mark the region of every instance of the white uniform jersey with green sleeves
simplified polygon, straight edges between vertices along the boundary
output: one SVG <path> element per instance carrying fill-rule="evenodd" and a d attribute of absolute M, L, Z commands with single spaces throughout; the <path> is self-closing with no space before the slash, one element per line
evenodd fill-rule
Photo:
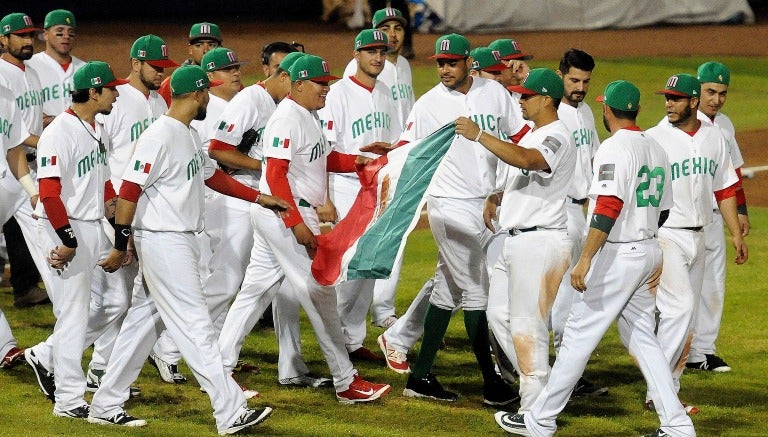
<path fill-rule="evenodd" d="M 201 142 L 195 130 L 164 114 L 154 122 L 139 138 L 123 176 L 124 181 L 134 182 L 142 187 L 142 192 L 138 201 L 133 226 L 142 230 L 169 232 L 200 232 L 203 228 L 204 196 L 204 180 L 212 176 L 215 170 L 214 164 L 202 150 Z"/>
<path fill-rule="evenodd" d="M 516 119 L 511 100 L 506 89 L 495 81 L 473 77 L 471 86 L 467 94 L 448 89 L 441 83 L 430 90 L 417 100 L 408 118 L 401 140 L 412 142 L 427 136 L 446 124 L 453 122 L 460 116 L 468 117 L 478 124 L 484 132 L 506 141 L 510 135 L 518 132 L 523 126 L 509 126 Z M 433 178 L 427 194 L 439 197 L 462 198 L 482 198 L 493 192 L 496 186 L 496 173 L 500 162 L 494 155 L 479 143 L 457 135 Z"/>
<path fill-rule="evenodd" d="M 579 102 L 576 108 L 562 101 L 558 108 L 558 117 L 566 126 L 572 134 L 576 149 L 576 162 L 572 187 L 567 196 L 575 199 L 583 199 L 587 196 L 593 172 L 592 159 L 600 144 L 595 125 L 595 121 L 592 111 L 589 106 L 583 102 Z"/>
<path fill-rule="evenodd" d="M 728 148 L 734 168 L 741 168 L 744 164 L 743 157 L 735 137 L 735 128 L 729 117 L 721 112 L 717 113 L 713 121 L 707 115 L 698 110 L 697 117 L 704 124 L 713 125 L 721 129 L 722 132 L 728 143 Z"/>
<path fill-rule="evenodd" d="M 373 89 L 368 88 L 351 78 L 347 77 L 338 81 L 331 86 L 326 99 L 326 106 L 317 112 L 325 135 L 338 152 L 348 154 L 363 154 L 359 148 L 376 141 L 395 143 L 400 135 L 401 129 L 399 125 L 397 109 L 386 87 L 382 82 L 377 80 Z M 349 176 L 357 178 L 357 174 L 353 173 Z M 367 154 L 375 158 L 379 155 Z"/>
<path fill-rule="evenodd" d="M 233 99 L 229 101 L 220 115 L 212 138 L 236 146 L 241 142 L 244 133 L 250 129 L 254 129 L 258 135 L 258 139 L 255 145 L 249 151 L 248 156 L 261 161 L 263 157 L 263 131 L 267 121 L 274 112 L 277 106 L 274 100 L 261 83 L 257 83 L 241 90 Z M 261 171 L 238 170 L 234 176 L 239 181 L 251 187 L 258 188 L 261 175 Z"/>
<path fill-rule="evenodd" d="M 136 142 L 141 134 L 157 119 L 167 111 L 168 107 L 163 98 L 155 91 L 150 91 L 148 96 L 129 84 L 116 86 L 119 95 L 109 115 L 98 115 L 96 119 L 102 121 L 112 142 L 112 147 L 109 164 L 111 173 L 111 179 L 115 190 L 119 192 L 123 174 L 127 167 Z"/>
<path fill-rule="evenodd" d="M 73 56 L 71 61 L 66 70 L 54 59 L 44 51 L 34 54 L 27 63 L 36 71 L 40 82 L 43 101 L 43 113 L 47 115 L 55 116 L 65 111 L 72 104 L 71 93 L 74 89 L 73 80 L 74 73 L 86 63 L 78 58 Z"/>
<path fill-rule="evenodd" d="M 727 142 L 718 128 L 703 123 L 693 136 L 675 127 L 665 119 L 656 126 L 648 130 L 647 134 L 656 140 L 666 152 L 670 164 L 669 179 L 672 185 L 674 203 L 664 227 L 673 228 L 698 227 L 707 225 L 713 221 L 712 193 L 735 184 L 738 179 L 729 155 Z"/>
<path fill-rule="evenodd" d="M 275 158 L 290 161 L 287 177 L 294 198 L 303 200 L 313 206 L 320 206 L 326 202 L 327 176 L 326 172 L 327 156 L 333 148 L 323 134 L 320 127 L 320 121 L 315 111 L 309 111 L 287 97 L 277 107 L 276 111 L 268 121 L 264 130 L 263 141 L 265 158 Z M 266 171 L 264 169 L 260 183 L 261 190 L 267 194 L 273 194 L 266 180 Z"/>
<path fill-rule="evenodd" d="M 8 150 L 17 146 L 30 135 L 22 119 L 21 113 L 16 105 L 12 92 L 4 87 L 0 87 L 0 150 L 2 154 L 0 158 L 0 178 L 5 177 L 10 171 L 6 158 Z"/>
<path fill-rule="evenodd" d="M 104 186 L 110 175 L 108 164 L 108 139 L 102 125 L 96 121 L 94 126 L 86 122 L 82 122 L 70 112 L 61 113 L 46 127 L 38 142 L 37 152 L 38 178 L 59 178 L 61 185 L 61 199 L 65 206 L 69 218 L 80 220 L 98 220 L 104 217 Z M 40 213 L 44 212 L 43 208 L 37 208 Z M 97 139 L 103 142 L 101 147 Z"/>
<path fill-rule="evenodd" d="M 203 149 L 206 154 L 208 154 L 209 145 L 218 124 L 217 123 L 220 119 L 221 114 L 226 106 L 228 102 L 222 98 L 209 93 L 210 96 L 206 111 L 206 116 L 204 120 L 193 120 L 190 124 L 197 132 L 201 140 Z"/>
<path fill-rule="evenodd" d="M 659 211 L 671 209 L 673 202 L 673 195 L 669 178 L 669 165 L 666 154 L 659 144 L 644 132 L 637 130 L 621 129 L 604 141 L 594 157 L 594 174 L 589 193 L 590 199 L 590 218 L 597 196 L 614 196 L 623 201 L 623 207 L 608 236 L 608 241 L 618 243 L 637 241 L 656 237 L 658 227 Z"/>
<path fill-rule="evenodd" d="M 415 96 L 412 83 L 412 74 L 410 65 L 407 59 L 402 56 L 398 55 L 396 64 L 386 59 L 384 67 L 382 71 L 377 78 L 385 84 L 389 90 L 390 94 L 398 109 L 400 127 L 403 128 L 406 120 L 415 102 Z M 356 60 L 352 59 L 345 69 L 343 77 L 355 76 L 358 66 Z"/>
<path fill-rule="evenodd" d="M 522 147 L 539 150 L 549 166 L 549 171 L 524 170 L 510 165 L 505 185 L 503 199 L 498 211 L 500 227 L 504 229 L 539 227 L 546 229 L 566 229 L 566 214 L 564 206 L 567 193 L 571 185 L 575 165 L 576 153 L 571 133 L 562 121 L 558 120 L 531 131 L 518 143 Z"/>
<path fill-rule="evenodd" d="M 4 87 L 11 91 L 18 108 L 22 114 L 22 118 L 30 134 L 39 136 L 42 132 L 43 128 L 43 100 L 39 78 L 35 70 L 31 68 L 20 68 L 0 58 L 0 86 Z"/>

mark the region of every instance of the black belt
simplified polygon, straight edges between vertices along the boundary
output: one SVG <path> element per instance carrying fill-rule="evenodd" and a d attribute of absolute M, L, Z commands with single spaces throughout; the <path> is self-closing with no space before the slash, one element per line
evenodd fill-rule
<path fill-rule="evenodd" d="M 522 233 L 536 231 L 540 229 L 539 227 L 533 226 L 535 227 L 523 228 L 513 228 L 508 230 L 509 235 L 516 235 L 516 233 Z"/>
<path fill-rule="evenodd" d="M 699 227 L 683 227 L 678 229 L 681 229 L 696 232 L 698 232 L 702 230 L 704 228 L 701 226 L 697 226 Z"/>
<path fill-rule="evenodd" d="M 33 153 L 29 152 L 31 153 L 26 153 L 26 158 L 27 162 L 32 162 L 36 160 L 36 153 Z"/>
<path fill-rule="evenodd" d="M 587 198 L 579 199 L 571 198 L 569 197 L 571 203 L 575 204 L 582 205 L 586 204 L 587 200 Z"/>

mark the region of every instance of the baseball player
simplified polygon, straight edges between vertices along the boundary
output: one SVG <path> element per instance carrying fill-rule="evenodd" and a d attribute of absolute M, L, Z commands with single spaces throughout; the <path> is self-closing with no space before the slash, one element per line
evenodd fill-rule
<path fill-rule="evenodd" d="M 210 50 L 221 46 L 223 41 L 221 32 L 219 26 L 213 23 L 205 22 L 193 24 L 190 29 L 188 37 L 189 44 L 188 49 L 189 58 L 184 61 L 181 65 L 201 65 L 203 56 Z M 170 76 L 168 76 L 162 82 L 158 91 L 165 101 L 167 105 L 170 105 L 171 99 L 170 82 Z"/>
<path fill-rule="evenodd" d="M 481 213 L 483 200 L 495 188 L 498 159 L 483 147 L 457 136 L 434 177 L 427 194 L 429 220 L 438 248 L 438 262 L 434 279 L 434 285 L 424 319 L 424 334 L 418 360 L 409 376 L 403 395 L 411 397 L 424 397 L 454 402 L 458 395 L 444 389 L 431 372 L 437 352 L 455 308 L 463 307 L 465 324 L 472 348 L 483 375 L 483 402 L 487 405 L 503 406 L 515 399 L 514 391 L 496 375 L 489 350 L 488 325 L 485 315 L 488 284 L 488 271 L 484 262 L 485 247 L 493 234 L 483 226 Z M 451 34 L 437 38 L 434 56 L 441 82 L 417 100 L 410 114 L 401 141 L 411 141 L 424 137 L 460 116 L 468 116 L 482 124 L 482 129 L 495 137 L 504 138 L 519 130 L 521 126 L 510 126 L 514 109 L 505 89 L 497 82 L 470 76 L 469 41 L 461 35 Z M 385 338 L 379 338 L 380 346 L 390 355 Z M 411 306 L 419 306 L 419 295 Z"/>
<path fill-rule="evenodd" d="M 325 107 L 318 111 L 325 135 L 333 148 L 341 153 L 352 154 L 359 153 L 360 148 L 374 142 L 395 143 L 401 132 L 396 103 L 391 96 L 389 87 L 377 78 L 385 67 L 388 44 L 387 36 L 381 30 L 365 29 L 356 36 L 354 44 L 354 56 L 357 67 L 355 74 L 344 78 L 333 84 L 328 94 Z M 366 317 L 373 298 L 376 279 L 364 279 L 341 283 L 337 286 L 339 311 L 347 349 L 353 359 L 380 361 L 381 357 L 362 346 L 366 333 Z M 328 216 L 322 218 L 320 208 L 318 214 L 321 220 L 333 222 L 346 216 L 355 200 L 361 187 L 358 175 L 345 173 L 329 173 L 329 199 L 323 207 L 328 210 Z M 380 321 L 374 317 L 374 323 Z"/>
<path fill-rule="evenodd" d="M 105 201 L 113 201 L 116 196 L 109 182 L 108 155 L 108 140 L 101 125 L 95 122 L 95 114 L 110 112 L 118 94 L 116 86 L 128 81 L 116 78 L 107 63 L 95 61 L 83 66 L 73 77 L 72 106 L 54 119 L 41 135 L 38 145 L 38 173 L 40 196 L 38 230 L 43 247 L 51 248 L 48 261 L 57 274 L 51 274 L 50 294 L 56 321 L 51 340 L 28 349 L 25 353 L 40 381 L 40 368 L 54 370 L 55 392 L 46 394 L 54 401 L 53 415 L 84 419 L 88 414 L 88 407 L 83 397 L 86 389 L 86 379 L 81 366 L 83 350 L 112 325 L 119 322 L 128 305 L 128 296 L 122 275 L 109 275 L 96 265 L 109 253 L 109 239 L 102 229 L 101 219 L 105 216 Z M 108 356 L 110 350 L 101 350 Z"/>
<path fill-rule="evenodd" d="M 353 171 L 355 162 L 364 163 L 370 159 L 334 152 L 324 137 L 316 111 L 324 106 L 329 82 L 338 78 L 330 74 L 327 64 L 323 59 L 312 55 L 305 55 L 295 59 L 290 69 L 292 83 L 290 97 L 281 101 L 265 126 L 263 136 L 265 164 L 260 183 L 260 190 L 288 200 L 295 209 L 279 218 L 267 211 L 252 210 L 252 223 L 254 227 L 252 256 L 246 272 L 246 278 L 227 315 L 219 342 L 221 350 L 239 354 L 244 338 L 273 299 L 283 281 L 287 281 L 311 322 L 331 373 L 338 401 L 347 404 L 372 401 L 388 393 L 392 388 L 388 385 L 367 382 L 358 375 L 347 354 L 336 304 L 336 292 L 334 288 L 321 286 L 310 277 L 311 260 L 317 245 L 315 234 L 319 234 L 319 222 L 315 208 L 325 202 L 327 190 L 327 171 Z M 235 360 L 231 358 L 224 363 L 231 368 Z"/>
<path fill-rule="evenodd" d="M 496 79 L 504 85 L 509 86 L 517 85 L 524 80 L 530 70 L 529 66 L 524 61 L 533 59 L 533 55 L 528 54 L 523 52 L 518 42 L 512 39 L 497 39 L 488 45 L 488 48 L 498 53 L 507 69 L 503 70 L 498 74 L 500 77 Z M 516 98 L 519 99 L 519 95 L 515 95 Z"/>
<path fill-rule="evenodd" d="M 661 280 L 656 297 L 656 302 L 659 313 L 657 336 L 672 372 L 676 390 L 679 390 L 680 380 L 688 356 L 693 327 L 693 319 L 700 297 L 704 272 L 705 244 L 702 228 L 713 221 L 711 195 L 713 191 L 724 221 L 730 230 L 738 265 L 747 261 L 748 253 L 738 220 L 736 190 L 738 179 L 733 167 L 727 142 L 718 128 L 701 122 L 696 116 L 701 88 L 699 81 L 689 74 L 676 74 L 669 78 L 664 89 L 656 92 L 665 96 L 666 118 L 655 127 L 648 130 L 648 134 L 658 142 L 667 153 L 670 164 L 670 177 L 674 194 L 674 204 L 671 208 L 669 218 L 659 230 L 659 239 L 664 254 Z M 653 387 L 649 387 L 648 401 L 653 399 Z M 699 410 L 694 406 L 687 406 L 692 414 Z"/>
<path fill-rule="evenodd" d="M 575 265 L 581 252 L 588 227 L 585 218 L 583 205 L 585 204 L 592 177 L 592 159 L 600 144 L 592 111 L 583 101 L 588 91 L 595 62 L 591 55 L 579 49 L 568 49 L 561 59 L 557 73 L 562 78 L 564 85 L 564 95 L 558 110 L 558 117 L 572 133 L 576 151 L 576 162 L 571 189 L 566 200 L 567 228 L 573 243 L 571 266 Z M 555 349 L 559 350 L 561 343 L 563 329 L 574 299 L 578 299 L 582 296 L 573 288 L 568 280 L 563 280 L 561 284 L 551 312 L 551 324 Z M 574 390 L 574 395 L 601 395 L 607 393 L 607 388 L 597 386 L 582 377 Z M 565 272 L 566 279 L 570 272 Z"/>
<path fill-rule="evenodd" d="M 304 45 L 295 42 L 289 43 L 277 41 L 266 44 L 262 49 L 261 56 L 262 66 L 262 70 L 265 78 L 269 78 L 275 74 L 280 66 L 284 57 L 288 54 L 297 51 L 304 52 Z"/>
<path fill-rule="evenodd" d="M 128 415 L 122 407 L 126 399 L 127 387 L 136 379 L 157 338 L 157 333 L 165 327 L 192 370 L 201 386 L 210 397 L 218 432 L 223 436 L 259 423 L 271 414 L 271 408 L 249 409 L 241 389 L 224 368 L 209 313 L 203 294 L 198 268 L 199 246 L 194 233 L 202 230 L 204 195 L 203 184 L 223 193 L 237 196 L 268 208 L 283 210 L 289 206 L 286 202 L 244 186 L 214 167 L 202 150 L 200 139 L 189 124 L 193 119 L 204 119 L 208 96 L 208 89 L 221 83 L 210 82 L 205 72 L 198 66 L 185 66 L 176 70 L 171 79 L 172 101 L 170 109 L 147 129 L 137 143 L 130 161 L 134 164 L 126 169 L 117 208 L 115 248 L 101 264 L 106 271 L 116 271 L 124 261 L 132 222 L 135 229 L 134 237 L 146 289 L 142 296 L 136 292 L 102 382 L 93 399 L 89 422 L 126 426 L 144 426 L 146 422 Z"/>
<path fill-rule="evenodd" d="M 724 303 L 725 285 L 725 239 L 722 231 L 723 221 L 719 209 L 713 208 L 713 222 L 704 227 L 705 251 L 704 279 L 697 313 L 694 317 L 694 332 L 686 367 L 695 369 L 718 372 L 726 372 L 731 370 L 730 366 L 716 354 L 715 342 L 718 336 Z M 740 180 L 743 161 L 735 135 L 735 130 L 729 118 L 720 111 L 726 101 L 730 78 L 730 72 L 726 66 L 718 62 L 708 62 L 699 66 L 697 78 L 701 84 L 701 99 L 697 116 L 702 123 L 715 125 L 720 128 L 728 141 L 730 156 L 736 172 Z M 736 191 L 738 216 L 743 238 L 748 235 L 750 226 L 743 188 L 737 187 Z"/>
<path fill-rule="evenodd" d="M 253 216 L 257 211 L 238 199 L 224 197 L 219 200 L 225 205 L 206 211 L 206 224 L 214 229 L 220 228 L 221 250 L 214 252 L 210 262 L 210 274 L 203 283 L 215 328 L 221 337 L 220 342 L 234 341 L 241 335 L 239 326 L 248 318 L 252 310 L 252 305 L 242 300 L 230 308 L 233 298 L 240 288 L 249 289 L 253 279 L 247 273 L 246 269 L 250 261 L 262 257 L 260 252 L 253 250 L 254 234 L 260 232 L 252 226 Z M 234 171 L 232 177 L 253 188 L 259 187 L 263 154 L 263 131 L 267 121 L 278 105 L 290 92 L 291 82 L 289 70 L 293 63 L 304 54 L 288 46 L 293 52 L 281 57 L 282 61 L 275 73 L 264 81 L 248 87 L 241 91 L 225 108 L 219 119 L 209 151 L 211 157 Z M 288 283 L 284 282 L 274 299 L 275 331 L 279 346 L 278 367 L 278 380 L 280 384 L 295 386 L 329 387 L 333 381 L 327 378 L 317 377 L 311 374 L 301 355 L 301 339 L 299 325 L 300 304 L 294 295 Z M 239 350 L 221 349 L 225 365 L 237 369 L 248 369 L 249 364 L 238 359 Z M 224 328 L 228 312 L 232 313 L 229 324 Z M 276 51 L 271 58 L 278 56 Z"/>
<path fill-rule="evenodd" d="M 508 291 L 509 326 L 494 327 L 494 332 L 508 328 L 507 336 L 497 338 L 507 356 L 511 358 L 520 378 L 521 411 L 527 411 L 546 382 L 550 370 L 548 357 L 549 339 L 547 320 L 561 280 L 570 260 L 572 243 L 566 229 L 565 197 L 572 179 L 575 163 L 575 149 L 570 132 L 558 118 L 556 108 L 564 93 L 563 82 L 553 70 L 541 68 L 532 70 L 522 84 L 509 89 L 522 94 L 521 105 L 523 117 L 535 123 L 536 129 L 524 136 L 518 146 L 484 134 L 475 123 L 465 118 L 457 120 L 457 132 L 467 138 L 473 138 L 510 166 L 502 193 L 494 193 L 485 204 L 492 212 L 486 213 L 492 220 L 496 215 L 496 207 L 500 205 L 498 226 L 508 233 L 499 259 L 494 268 L 490 283 L 491 290 L 499 286 Z M 512 342 L 503 343 L 502 338 Z"/>
<path fill-rule="evenodd" d="M 70 11 L 62 9 L 50 11 L 45 17 L 42 36 L 47 44 L 44 51 L 34 54 L 27 64 L 35 70 L 39 78 L 43 100 L 44 125 L 48 125 L 53 118 L 66 110 L 71 102 L 71 92 L 73 88 L 73 76 L 75 71 L 84 65 L 84 61 L 70 54 L 74 44 L 76 23 L 74 15 Z"/>
<path fill-rule="evenodd" d="M 659 224 L 663 222 L 672 204 L 672 192 L 668 175 L 669 166 L 664 150 L 635 124 L 640 102 L 640 91 L 628 81 L 616 81 L 609 84 L 601 98 L 605 125 L 612 134 L 595 154 L 595 172 L 589 192 L 591 217 L 589 231 L 582 251 L 569 279 L 575 289 L 583 293 L 583 299 L 574 301 L 571 314 L 566 323 L 561 346 L 548 381 L 528 411 L 518 414 L 497 412 L 495 418 L 501 428 L 514 434 L 530 436 L 553 436 L 557 428 L 556 419 L 574 390 L 592 352 L 617 317 L 625 343 L 649 384 L 654 386 L 661 426 L 653 436 L 695 436 L 694 426 L 677 399 L 665 357 L 654 334 L 655 308 L 652 286 L 657 280 L 662 261 L 662 253 L 656 236 Z"/>

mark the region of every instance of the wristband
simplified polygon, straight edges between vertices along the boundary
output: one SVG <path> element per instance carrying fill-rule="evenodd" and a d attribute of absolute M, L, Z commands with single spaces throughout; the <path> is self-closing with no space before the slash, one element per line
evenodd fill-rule
<path fill-rule="evenodd" d="M 479 142 L 480 139 L 483 133 L 483 130 L 481 129 L 476 136 L 474 140 L 475 142 Z"/>
<path fill-rule="evenodd" d="M 18 179 L 18 180 L 21 185 L 26 193 L 28 194 L 30 198 L 39 195 L 38 190 L 30 174 L 27 174 Z"/>
<path fill-rule="evenodd" d="M 114 248 L 119 251 L 126 251 L 130 235 L 131 235 L 131 226 L 122 224 L 115 224 L 115 239 Z"/>
<path fill-rule="evenodd" d="M 71 248 L 77 248 L 77 241 L 73 230 L 70 224 L 61 227 L 55 230 L 57 234 L 60 238 L 64 246 Z"/>
<path fill-rule="evenodd" d="M 256 191 L 257 194 L 256 195 L 255 200 L 254 198 L 253 203 L 258 203 L 259 200 L 261 196 L 261 192 L 260 191 Z"/>
<path fill-rule="evenodd" d="M 746 203 L 739 205 L 737 205 L 737 213 L 740 215 L 748 215 L 748 212 Z"/>

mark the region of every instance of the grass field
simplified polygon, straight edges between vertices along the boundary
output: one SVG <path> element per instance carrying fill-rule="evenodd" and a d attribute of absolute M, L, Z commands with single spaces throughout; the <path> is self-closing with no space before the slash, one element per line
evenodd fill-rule
<path fill-rule="evenodd" d="M 393 391 L 384 401 L 369 405 L 343 406 L 336 403 L 332 390 L 279 388 L 276 379 L 277 350 L 272 330 L 257 331 L 248 337 L 243 352 L 243 358 L 262 366 L 262 374 L 242 376 L 241 381 L 262 393 L 253 405 L 269 405 L 275 408 L 273 416 L 253 433 L 261 435 L 306 436 L 407 436 L 504 435 L 493 422 L 492 411 L 481 407 L 481 381 L 465 339 L 463 324 L 459 312 L 451 323 L 446 340 L 448 348 L 438 354 L 435 372 L 445 386 L 462 394 L 455 406 L 401 397 L 406 379 L 378 365 L 362 364 L 357 367 L 366 378 L 393 384 Z M 748 238 L 751 256 L 747 266 L 728 265 L 728 296 L 718 349 L 735 370 L 725 374 L 689 372 L 683 376 L 681 398 L 700 406 L 702 412 L 693 419 L 700 436 L 763 436 L 768 415 L 768 386 L 765 381 L 768 346 L 768 316 L 761 300 L 768 292 L 764 277 L 768 245 L 768 209 L 752 208 L 753 231 Z M 51 416 L 51 405 L 38 391 L 31 368 L 24 366 L 0 373 L 0 436 L 35 435 L 105 435 L 168 436 L 211 435 L 214 429 L 209 402 L 193 380 L 179 387 L 160 383 L 153 368 L 146 365 L 137 383 L 143 392 L 141 397 L 126 404 L 130 412 L 149 421 L 148 428 L 134 429 L 106 428 Z M 586 371 L 591 380 L 610 387 L 609 395 L 597 398 L 572 400 L 560 418 L 560 436 L 633 436 L 652 431 L 657 425 L 656 415 L 642 409 L 645 387 L 639 372 L 621 346 L 615 329 L 611 329 L 594 354 Z M 436 258 L 435 245 L 428 230 L 416 230 L 409 239 L 397 303 L 398 310 L 403 311 L 423 282 L 432 275 Z M 20 311 L 13 308 L 10 289 L 0 291 L 0 302 L 21 345 L 30 345 L 45 338 L 54 325 L 49 305 Z M 315 372 L 328 373 L 310 329 L 304 331 L 304 352 L 310 366 Z M 370 328 L 367 346 L 373 348 L 380 328 Z"/>

